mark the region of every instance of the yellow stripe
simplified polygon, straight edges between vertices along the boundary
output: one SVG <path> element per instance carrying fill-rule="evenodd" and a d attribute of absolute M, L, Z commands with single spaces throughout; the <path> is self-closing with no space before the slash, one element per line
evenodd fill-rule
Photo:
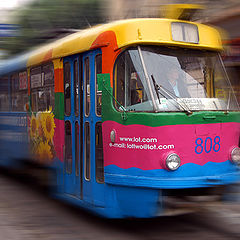
<path fill-rule="evenodd" d="M 190 22 L 171 19 L 131 19 L 129 20 L 124 20 L 98 26 L 75 33 L 48 45 L 40 48 L 33 52 L 30 56 L 27 66 L 37 65 L 43 61 L 46 54 L 52 49 L 52 58 L 55 59 L 89 50 L 92 44 L 100 34 L 106 31 L 113 31 L 116 35 L 117 43 L 119 48 L 135 44 L 173 45 L 176 46 L 193 48 L 213 50 L 217 51 L 222 50 L 221 38 L 219 32 L 215 29 L 211 27 L 196 23 L 192 23 L 198 26 L 199 32 L 199 44 L 184 43 L 173 41 L 171 37 L 171 22 Z"/>

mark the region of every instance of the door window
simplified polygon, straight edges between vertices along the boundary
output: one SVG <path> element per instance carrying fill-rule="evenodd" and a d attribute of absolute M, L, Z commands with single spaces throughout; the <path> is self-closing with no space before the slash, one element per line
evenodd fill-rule
<path fill-rule="evenodd" d="M 84 69 L 85 73 L 84 77 L 85 76 L 84 80 L 85 84 L 85 115 L 88 116 L 89 116 L 90 108 L 90 73 L 89 58 L 87 57 L 84 62 Z"/>
<path fill-rule="evenodd" d="M 75 170 L 76 176 L 79 176 L 79 164 L 80 166 L 79 162 L 80 158 L 79 157 L 79 126 L 78 122 L 75 122 Z"/>
<path fill-rule="evenodd" d="M 74 89 L 74 108 L 75 112 L 74 110 L 76 116 L 80 115 L 79 114 L 79 82 L 78 67 L 78 63 L 76 59 L 74 62 Z"/>
<path fill-rule="evenodd" d="M 104 181 L 104 172 L 103 155 L 103 149 L 102 132 L 102 124 L 101 122 L 97 122 L 95 128 L 95 134 L 96 138 L 95 145 L 95 165 L 96 177 L 96 181 L 99 183 L 103 183 Z"/>
<path fill-rule="evenodd" d="M 72 172 L 72 137 L 71 122 L 67 120 L 66 122 L 65 120 L 65 169 L 67 173 L 71 174 Z"/>
<path fill-rule="evenodd" d="M 64 63 L 64 98 L 65 114 L 66 116 L 70 116 L 71 112 L 71 71 L 70 64 L 71 63 L 68 62 Z"/>
<path fill-rule="evenodd" d="M 96 89 L 95 93 L 96 97 L 95 95 L 96 103 L 96 114 L 97 116 L 101 116 L 101 107 L 102 99 L 101 101 L 102 95 L 102 91 L 98 91 L 97 82 L 97 74 L 101 74 L 102 72 L 102 56 L 103 55 L 100 54 L 96 55 L 95 60 L 95 81 L 96 85 L 95 83 Z"/>
<path fill-rule="evenodd" d="M 89 122 L 85 122 L 85 130 L 84 128 L 85 132 L 84 136 L 85 142 L 85 178 L 86 180 L 90 180 L 90 169 L 91 165 L 90 158 L 90 127 Z"/>

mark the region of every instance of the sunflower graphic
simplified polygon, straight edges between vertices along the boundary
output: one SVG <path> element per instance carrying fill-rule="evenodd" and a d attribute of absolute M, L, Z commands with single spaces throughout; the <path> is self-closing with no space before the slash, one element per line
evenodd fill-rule
<path fill-rule="evenodd" d="M 38 122 L 35 116 L 33 115 L 32 115 L 31 119 L 30 122 L 31 120 L 30 125 L 30 135 L 32 138 L 36 136 L 38 128 Z"/>
<path fill-rule="evenodd" d="M 50 145 L 46 142 L 40 142 L 38 147 L 37 154 L 38 157 L 41 162 L 49 162 L 53 157 L 51 150 L 51 149 Z"/>
<path fill-rule="evenodd" d="M 44 138 L 45 137 L 44 134 L 42 126 L 42 125 L 41 121 L 42 122 L 41 118 L 42 120 L 42 115 L 43 113 L 42 112 L 38 112 L 36 116 L 36 117 L 38 124 L 38 131 L 39 137 Z"/>
<path fill-rule="evenodd" d="M 42 113 L 40 118 L 41 122 L 42 130 L 43 128 L 44 135 L 48 143 L 49 140 L 51 143 L 54 135 L 54 128 L 56 127 L 54 121 L 54 113 L 53 115 L 52 110 L 50 107 L 49 111 L 44 112 Z"/>

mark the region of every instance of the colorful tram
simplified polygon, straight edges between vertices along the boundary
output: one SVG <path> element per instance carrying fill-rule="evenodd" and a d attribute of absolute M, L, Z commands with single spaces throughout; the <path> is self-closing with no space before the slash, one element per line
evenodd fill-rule
<path fill-rule="evenodd" d="M 129 19 L 94 27 L 75 33 L 17 58 L 10 60 L 1 68 L 0 91 L 0 149 L 1 153 L 0 164 L 10 167 L 21 166 L 22 159 L 28 159 L 34 163 L 49 167 L 54 174 L 55 184 L 54 195 L 108 218 L 142 217 L 144 218 L 164 215 L 168 209 L 181 210 L 181 202 L 195 202 L 198 196 L 219 196 L 218 200 L 222 199 L 228 187 L 238 182 L 240 178 L 239 166 L 240 162 L 240 151 L 239 146 L 240 128 L 239 107 L 226 74 L 219 54 L 223 49 L 218 31 L 209 26 L 177 19 Z"/>

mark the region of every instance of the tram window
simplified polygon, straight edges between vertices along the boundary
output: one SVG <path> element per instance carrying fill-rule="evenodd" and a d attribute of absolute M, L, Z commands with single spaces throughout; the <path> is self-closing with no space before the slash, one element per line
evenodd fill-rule
<path fill-rule="evenodd" d="M 79 61 L 79 89 L 78 93 L 79 91 L 80 105 L 80 110 L 79 108 L 81 115 L 82 118 L 83 106 L 83 65 L 82 58 L 80 58 Z"/>
<path fill-rule="evenodd" d="M 89 122 L 85 122 L 85 128 L 84 126 L 85 135 L 84 133 L 85 145 L 85 149 L 84 147 L 85 153 L 85 178 L 86 180 L 90 180 L 90 171 L 91 167 L 90 154 L 90 127 Z"/>
<path fill-rule="evenodd" d="M 31 85 L 31 89 L 35 89 L 39 87 L 42 87 L 43 83 L 42 85 L 42 80 L 41 67 L 35 67 L 37 68 L 32 68 L 30 72 L 30 79 Z"/>
<path fill-rule="evenodd" d="M 97 122 L 95 128 L 95 134 L 96 138 L 95 147 L 95 161 L 96 181 L 99 183 L 103 183 L 104 181 L 104 172 L 103 149 L 102 132 L 102 124 L 101 122 Z"/>
<path fill-rule="evenodd" d="M 31 95 L 32 105 L 32 111 L 35 112 L 40 111 L 44 111 L 49 110 L 49 109 L 51 106 L 53 110 L 54 108 L 54 87 L 49 87 L 45 88 L 41 88 L 35 89 L 33 90 Z"/>
<path fill-rule="evenodd" d="M 0 80 L 0 111 L 9 111 L 9 102 L 8 85 L 8 77 L 6 76 L 7 77 L 2 77 Z"/>
<path fill-rule="evenodd" d="M 27 73 L 25 70 L 24 72 L 16 73 L 11 76 L 10 85 L 11 83 L 11 101 L 12 111 L 25 111 L 26 109 L 25 107 L 28 102 L 27 83 Z"/>
<path fill-rule="evenodd" d="M 88 116 L 89 116 L 90 108 L 90 73 L 89 58 L 87 58 L 89 57 L 85 58 L 84 65 L 84 74 L 85 78 L 84 76 L 85 88 L 85 115 Z"/>
<path fill-rule="evenodd" d="M 48 64 L 43 66 L 42 69 L 42 74 L 44 82 L 43 85 L 45 86 L 54 85 L 54 68 L 52 63 L 50 63 Z"/>
<path fill-rule="evenodd" d="M 79 80 L 78 67 L 78 63 L 76 59 L 74 62 L 74 105 L 75 115 L 78 116 L 79 114 Z"/>
<path fill-rule="evenodd" d="M 115 66 L 115 77 L 116 81 L 114 85 L 114 94 L 116 98 L 126 109 L 131 110 L 137 107 L 141 107 L 142 108 L 146 106 L 148 109 L 149 105 L 149 94 L 148 87 L 145 81 L 143 81 L 145 75 L 142 69 L 141 70 L 141 65 L 137 50 L 129 50 L 129 52 L 125 52 L 119 57 L 116 65 Z M 116 108 L 120 109 L 116 102 L 115 103 Z M 133 59 L 137 62 L 133 62 L 132 58 Z M 145 104 L 139 104 L 143 102 Z"/>
<path fill-rule="evenodd" d="M 64 63 L 64 99 L 65 111 L 65 115 L 69 116 L 71 113 L 71 73 L 70 64 L 71 63 L 68 62 Z"/>
<path fill-rule="evenodd" d="M 31 98 L 32 110 L 33 112 L 50 110 L 50 106 L 53 110 L 54 108 L 54 68 L 52 63 L 49 63 L 49 64 L 35 68 L 31 69 L 30 75 L 31 89 Z"/>
<path fill-rule="evenodd" d="M 70 174 L 72 173 L 72 136 L 71 125 L 70 121 L 66 121 L 65 124 L 65 171 Z"/>
<path fill-rule="evenodd" d="M 101 105 L 102 99 L 101 101 L 102 96 L 102 92 L 100 91 L 98 91 L 97 82 L 97 74 L 103 73 L 102 72 L 102 56 L 103 55 L 99 54 L 97 56 L 96 54 L 95 61 L 95 72 L 96 90 L 95 94 L 96 94 L 95 100 L 96 98 L 96 114 L 99 116 L 101 116 Z"/>
<path fill-rule="evenodd" d="M 79 126 L 78 122 L 75 122 L 75 172 L 76 176 L 79 176 L 79 167 L 80 163 L 79 152 L 80 145 L 79 144 Z"/>

